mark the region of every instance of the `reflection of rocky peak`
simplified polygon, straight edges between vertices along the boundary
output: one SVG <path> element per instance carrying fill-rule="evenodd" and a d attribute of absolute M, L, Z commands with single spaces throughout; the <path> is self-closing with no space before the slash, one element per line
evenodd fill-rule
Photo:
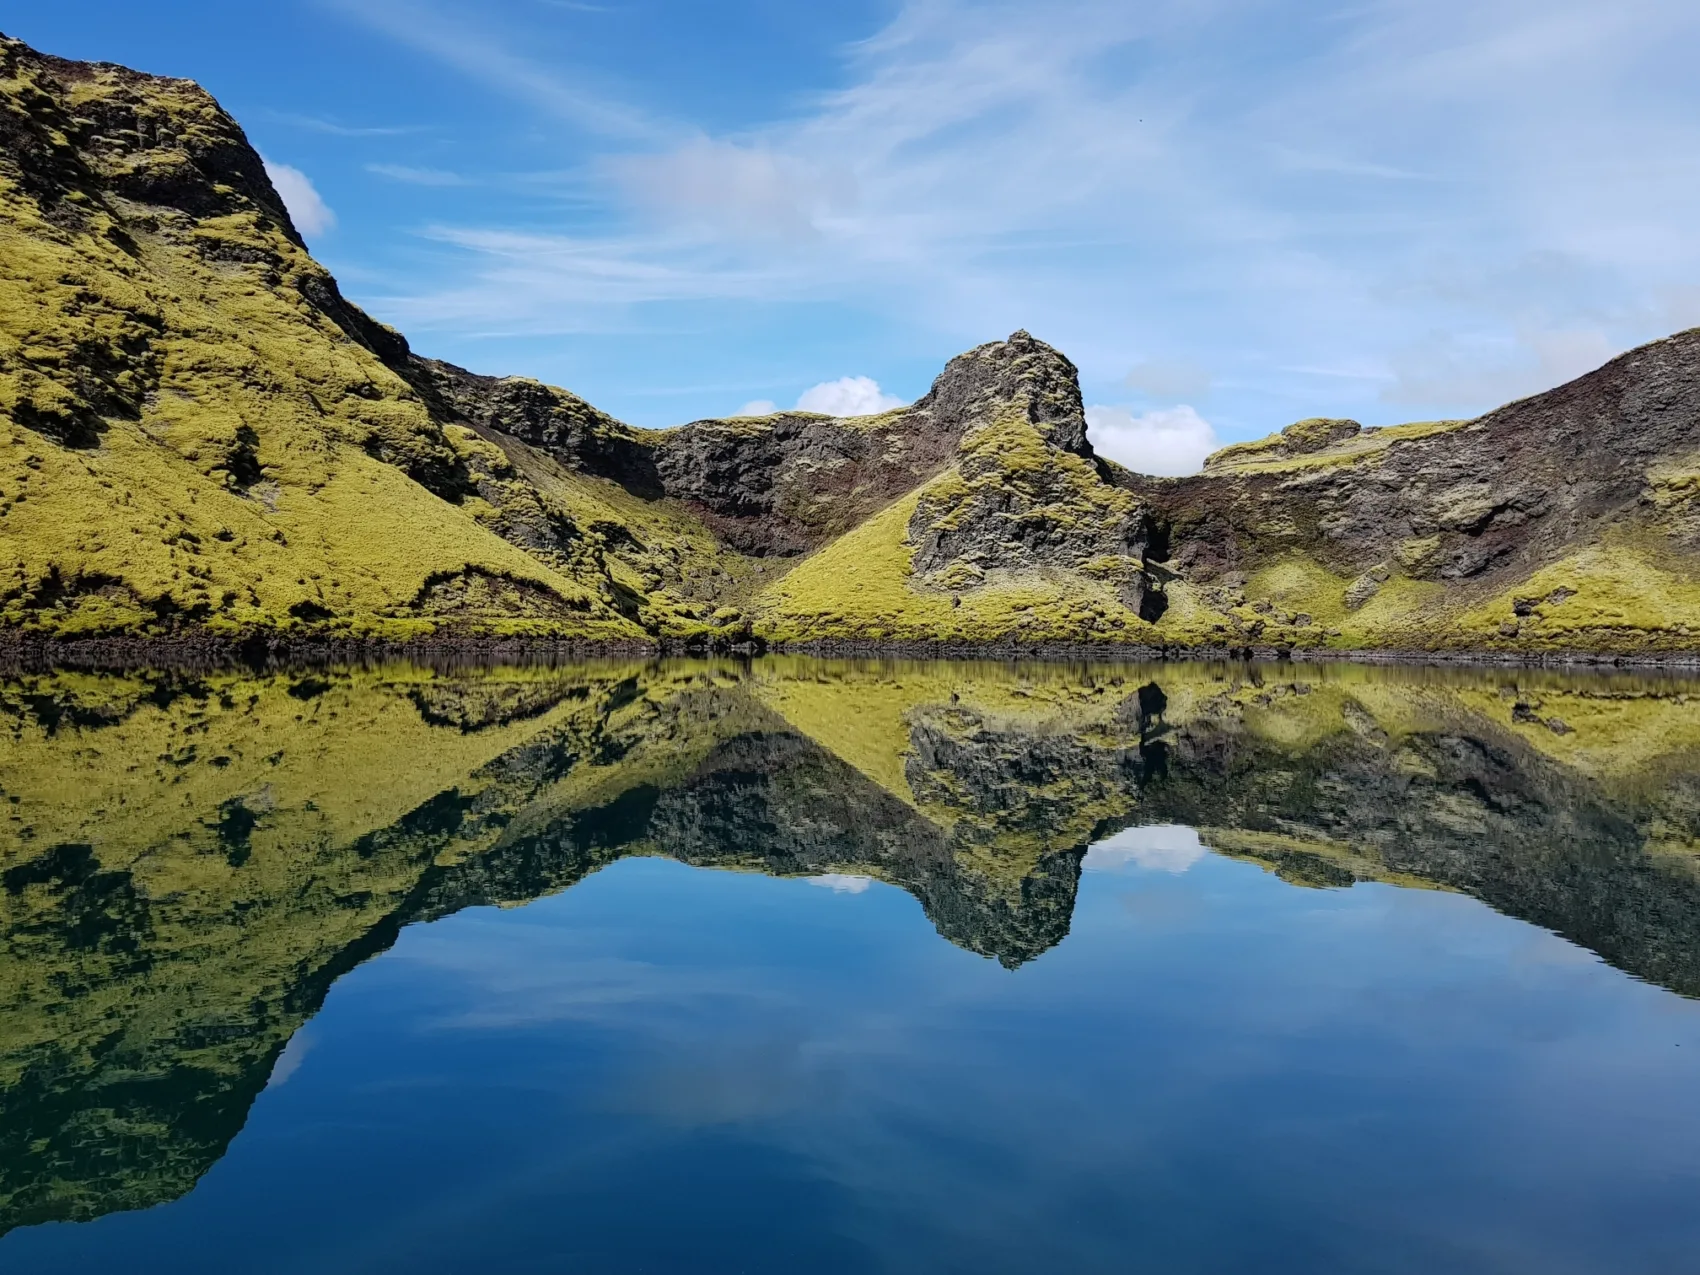
<path fill-rule="evenodd" d="M 784 729 L 740 735 L 718 746 L 678 787 L 627 794 L 614 803 L 628 819 L 622 830 L 633 841 L 698 866 L 755 869 L 774 875 L 869 874 L 915 894 L 943 938 L 1012 967 L 1040 955 L 1066 935 L 1078 870 L 1077 846 L 1007 864 L 1014 887 L 962 853 L 966 846 L 900 800 L 878 788 L 848 764 L 802 736 Z M 983 858 L 1003 864 L 994 845 Z"/>
<path fill-rule="evenodd" d="M 1666 805 L 1626 805 L 1509 737 L 1444 730 L 1378 738 L 1342 731 L 1301 750 L 1282 749 L 1239 729 L 1230 721 L 1192 726 L 1167 737 L 1169 769 L 1142 802 L 1144 818 L 1203 827 L 1208 845 L 1265 862 L 1298 884 L 1347 885 L 1358 879 L 1419 880 L 1466 892 L 1517 918 L 1555 931 L 1636 975 L 1691 996 L 1700 995 L 1700 873 L 1690 864 L 1649 854 L 1648 827 L 1684 815 Z M 1688 837 L 1700 834 L 1700 811 L 1688 810 Z"/>
<path fill-rule="evenodd" d="M 1213 846 L 1311 886 L 1375 879 L 1455 888 L 1586 945 L 1631 974 L 1700 996 L 1700 773 L 1678 746 L 1692 707 L 1672 692 L 1590 693 L 1559 709 L 1520 689 L 1510 699 L 1396 670 L 1341 687 L 1325 674 L 1172 667 L 1136 676 L 957 668 L 900 682 L 855 666 L 798 673 L 800 688 L 838 698 L 772 700 L 836 724 L 840 704 L 876 706 L 833 750 L 750 694 L 763 672 L 659 667 L 561 671 L 514 678 L 314 675 L 296 679 L 33 679 L 0 689 L 7 794 L 45 835 L 6 840 L 0 865 L 0 955 L 9 974 L 0 1008 L 0 1228 L 150 1205 L 185 1192 L 234 1137 L 282 1048 L 344 971 L 389 945 L 402 926 L 479 904 L 520 902 L 568 887 L 623 855 L 663 853 L 694 864 L 788 875 L 865 873 L 912 892 L 945 939 L 1013 966 L 1038 957 L 1068 934 L 1083 848 L 1131 823 L 1189 823 Z M 325 809 L 361 754 L 405 737 L 396 773 L 424 773 L 437 757 L 463 758 L 371 825 L 337 824 Z M 142 758 L 122 806 L 89 825 L 55 822 L 49 804 L 86 805 L 86 757 Z M 1603 701 L 1613 750 L 1661 759 L 1632 783 L 1608 784 L 1566 759 L 1595 729 L 1581 713 Z M 300 756 L 331 786 L 305 784 L 290 759 Z"/>

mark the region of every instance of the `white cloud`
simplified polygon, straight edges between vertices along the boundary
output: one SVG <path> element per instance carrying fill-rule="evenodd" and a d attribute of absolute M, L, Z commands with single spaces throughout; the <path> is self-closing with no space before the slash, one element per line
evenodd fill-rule
<path fill-rule="evenodd" d="M 1090 847 L 1083 862 L 1083 870 L 1110 873 L 1124 871 L 1129 865 L 1146 870 L 1182 874 L 1208 854 L 1194 828 L 1178 825 L 1151 825 L 1126 829 Z"/>
<path fill-rule="evenodd" d="M 300 170 L 291 166 L 266 159 L 263 163 L 268 176 L 296 226 L 303 235 L 316 236 L 329 231 L 336 223 L 335 215 L 319 194 L 309 178 Z"/>
<path fill-rule="evenodd" d="M 875 381 L 865 376 L 843 378 L 819 384 L 805 391 L 799 398 L 796 406 L 799 410 L 839 417 L 849 417 L 871 415 L 903 406 L 904 400 L 884 393 Z"/>
<path fill-rule="evenodd" d="M 592 134 L 634 140 L 665 136 L 669 131 L 645 113 L 587 87 L 589 77 L 581 70 L 564 74 L 513 51 L 494 31 L 491 15 L 483 4 L 468 10 L 461 21 L 442 12 L 438 6 L 419 0 L 330 0 L 336 8 L 405 44 L 437 58 L 498 91 L 529 102 L 553 116 Z"/>
<path fill-rule="evenodd" d="M 1198 472 L 1205 458 L 1220 446 L 1215 429 L 1188 404 L 1137 415 L 1124 407 L 1096 405 L 1086 407 L 1089 439 L 1098 453 L 1142 474 L 1177 476 Z"/>
<path fill-rule="evenodd" d="M 370 163 L 364 166 L 368 172 L 404 183 L 429 187 L 456 187 L 470 185 L 469 181 L 459 174 L 445 170 L 384 163 Z"/>
<path fill-rule="evenodd" d="M 855 202 L 854 181 L 846 171 L 834 171 L 765 145 L 743 145 L 699 136 L 674 149 L 655 154 L 625 156 L 608 162 L 607 169 L 632 200 L 664 222 L 735 240 L 810 237 Z"/>
<path fill-rule="evenodd" d="M 758 417 L 772 415 L 777 411 L 777 405 L 771 400 L 753 400 L 740 407 L 734 415 L 741 417 Z"/>
<path fill-rule="evenodd" d="M 1666 300 L 1700 287 L 1700 165 L 1682 158 L 1700 153 L 1700 80 L 1688 73 L 1700 36 L 1700 7 L 1687 0 L 1337 0 L 1319 5 L 1297 0 L 1054 0 L 900 0 L 886 29 L 845 49 L 843 86 L 711 136 L 589 94 L 586 68 L 545 67 L 468 0 L 337 0 L 398 37 L 607 141 L 599 151 L 566 155 L 588 213 L 556 236 L 530 234 L 550 262 L 515 262 L 512 229 L 486 226 L 440 233 L 465 254 L 386 314 L 413 327 L 501 322 L 507 331 L 569 331 L 626 320 L 628 307 L 719 300 L 852 307 L 949 351 L 1018 327 L 1044 331 L 1099 385 L 1121 378 L 1130 348 L 1172 351 L 1172 362 L 1135 368 L 1130 387 L 1160 402 L 1200 402 L 1207 382 L 1212 416 L 1226 433 L 1304 414 L 1365 415 L 1389 399 L 1446 415 L 1481 409 L 1575 363 L 1525 343 L 1519 332 L 1598 333 L 1595 349 L 1619 349 L 1665 331 Z M 1545 281 L 1499 263 L 1563 258 L 1580 268 Z M 1356 383 L 1321 385 L 1304 367 L 1369 368 Z M 1459 334 L 1454 353 L 1423 351 L 1431 331 Z M 1483 281 L 1475 290 L 1417 286 L 1441 275 Z M 1496 350 L 1522 373 L 1488 376 Z M 1539 291 L 1543 311 L 1531 325 L 1525 303 Z"/>
<path fill-rule="evenodd" d="M 265 111 L 263 115 L 274 121 L 333 136 L 353 138 L 403 135 L 422 131 L 421 126 L 348 126 L 335 121 L 314 116 L 287 112 Z"/>
<path fill-rule="evenodd" d="M 872 884 L 871 878 L 857 875 L 831 873 L 806 878 L 807 883 L 813 886 L 829 889 L 836 893 L 860 894 L 866 891 Z"/>

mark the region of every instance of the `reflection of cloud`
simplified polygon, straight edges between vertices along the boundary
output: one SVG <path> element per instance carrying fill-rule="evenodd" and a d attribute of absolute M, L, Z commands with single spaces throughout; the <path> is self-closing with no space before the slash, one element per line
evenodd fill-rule
<path fill-rule="evenodd" d="M 836 893 L 860 894 L 866 891 L 872 883 L 872 879 L 866 876 L 830 873 L 808 878 L 807 884 L 829 889 Z"/>
<path fill-rule="evenodd" d="M 298 1070 L 317 1039 L 306 1029 L 301 1029 L 290 1039 L 276 1061 L 267 1083 L 267 1088 L 276 1088 L 287 1082 Z"/>
<path fill-rule="evenodd" d="M 1083 863 L 1083 871 L 1118 872 L 1131 865 L 1141 869 L 1182 874 L 1207 854 L 1194 828 L 1178 825 L 1151 825 L 1126 829 L 1090 848 Z"/>
<path fill-rule="evenodd" d="M 650 1065 L 637 1067 L 618 1084 L 611 1097 L 614 1104 L 679 1126 L 696 1127 L 742 1123 L 783 1116 L 805 1108 L 818 1112 L 832 1103 L 843 1083 L 841 1074 L 821 1066 L 820 1046 L 782 1029 L 771 1036 L 759 1033 L 753 1038 L 676 1041 Z"/>

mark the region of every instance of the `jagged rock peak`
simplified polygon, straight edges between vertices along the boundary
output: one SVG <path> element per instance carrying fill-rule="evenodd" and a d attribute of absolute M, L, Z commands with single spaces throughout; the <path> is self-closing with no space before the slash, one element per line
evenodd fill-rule
<path fill-rule="evenodd" d="M 929 411 L 937 424 L 958 433 L 990 419 L 1004 405 L 1019 405 L 1050 443 L 1083 456 L 1091 456 L 1076 365 L 1059 351 L 1019 329 L 1006 340 L 984 344 L 952 359 L 916 408 Z"/>

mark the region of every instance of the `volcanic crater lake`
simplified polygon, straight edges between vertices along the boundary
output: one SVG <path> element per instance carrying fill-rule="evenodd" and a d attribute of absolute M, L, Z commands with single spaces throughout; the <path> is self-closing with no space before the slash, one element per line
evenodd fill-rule
<path fill-rule="evenodd" d="M 640 662 L 527 667 L 17 674 L 0 682 L 0 1270 L 24 1272 L 1693 1272 L 1700 1264 L 1700 682 L 1647 676 L 1316 666 L 840 662 L 777 658 L 746 663 Z"/>

